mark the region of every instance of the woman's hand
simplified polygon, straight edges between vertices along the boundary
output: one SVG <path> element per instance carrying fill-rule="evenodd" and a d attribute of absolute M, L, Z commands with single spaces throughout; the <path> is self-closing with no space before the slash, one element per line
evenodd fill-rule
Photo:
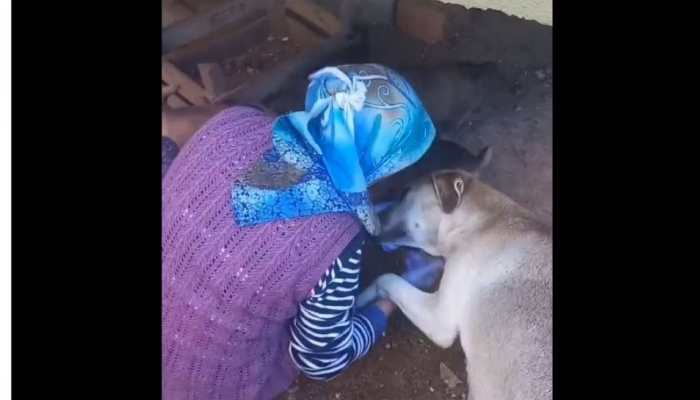
<path fill-rule="evenodd" d="M 438 279 L 444 266 L 444 259 L 440 257 L 434 257 L 429 255 L 421 250 L 412 248 L 406 250 L 405 262 L 406 270 L 401 276 L 418 289 L 425 290 L 431 289 Z"/>

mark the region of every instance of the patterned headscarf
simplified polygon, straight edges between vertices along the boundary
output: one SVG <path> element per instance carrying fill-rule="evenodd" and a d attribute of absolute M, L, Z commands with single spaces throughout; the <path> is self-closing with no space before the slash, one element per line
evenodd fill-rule
<path fill-rule="evenodd" d="M 415 92 L 407 81 L 389 68 L 375 64 L 361 64 L 324 68 L 312 74 L 306 96 L 305 111 L 291 113 L 277 119 L 273 127 L 273 148 L 244 180 L 236 184 L 232 191 L 233 205 L 236 222 L 242 226 L 333 212 L 353 212 L 371 234 L 378 235 L 380 227 L 367 191 L 368 187 L 379 180 L 395 173 L 419 160 L 427 150 L 436 136 L 434 125 Z"/>

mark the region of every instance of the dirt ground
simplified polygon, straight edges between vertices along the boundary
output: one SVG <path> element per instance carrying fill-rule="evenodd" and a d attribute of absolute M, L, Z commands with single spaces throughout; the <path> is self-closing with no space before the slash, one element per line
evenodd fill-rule
<path fill-rule="evenodd" d="M 414 85 L 438 127 L 441 136 L 457 142 L 475 152 L 487 145 L 494 148 L 492 163 L 482 172 L 482 179 L 534 211 L 544 221 L 552 223 L 552 87 L 551 28 L 507 16 L 499 12 L 467 10 L 457 6 L 451 6 L 449 42 L 428 46 L 398 32 L 384 28 L 374 28 L 367 32 L 367 45 L 359 51 L 345 56 L 343 62 L 378 62 L 394 68 L 406 76 Z M 342 375 L 329 382 L 317 382 L 302 378 L 280 399 L 294 400 L 333 399 L 465 399 L 467 393 L 464 357 L 458 341 L 450 349 L 441 349 L 434 345 L 402 315 L 396 312 L 385 335 L 366 358 L 358 362 Z M 272 106 L 280 113 L 300 106 L 307 82 L 300 81 L 285 95 L 273 101 Z M 451 388 L 441 377 L 441 370 L 450 369 L 461 381 Z M 383 271 L 377 270 L 369 275 L 375 275 Z M 367 253 L 367 261 L 373 256 Z"/>

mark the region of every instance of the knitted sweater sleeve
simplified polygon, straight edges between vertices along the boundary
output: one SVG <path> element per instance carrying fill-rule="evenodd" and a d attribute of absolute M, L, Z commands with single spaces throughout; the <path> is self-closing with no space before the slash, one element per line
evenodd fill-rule
<path fill-rule="evenodd" d="M 162 163 L 162 177 L 164 177 L 166 172 L 170 165 L 177 155 L 179 150 L 177 144 L 171 139 L 167 137 L 162 137 L 162 155 L 161 159 Z"/>
<path fill-rule="evenodd" d="M 309 378 L 323 380 L 331 379 L 343 371 L 352 363 L 368 353 L 371 347 L 384 332 L 387 325 L 387 316 L 373 304 L 358 311 L 354 307 L 355 299 L 358 294 L 362 252 L 361 248 L 365 239 L 365 234 L 361 233 L 351 242 L 321 278 L 312 291 L 311 296 L 300 304 L 298 313 L 291 325 L 290 355 L 296 366 Z"/>

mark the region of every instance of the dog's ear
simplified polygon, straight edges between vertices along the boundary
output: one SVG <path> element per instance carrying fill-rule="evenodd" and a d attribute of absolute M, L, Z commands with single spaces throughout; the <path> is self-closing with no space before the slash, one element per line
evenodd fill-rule
<path fill-rule="evenodd" d="M 438 198 L 442 211 L 448 214 L 454 211 L 461 202 L 464 194 L 473 180 L 472 176 L 466 176 L 456 171 L 444 171 L 433 174 L 432 181 L 436 196 Z"/>

